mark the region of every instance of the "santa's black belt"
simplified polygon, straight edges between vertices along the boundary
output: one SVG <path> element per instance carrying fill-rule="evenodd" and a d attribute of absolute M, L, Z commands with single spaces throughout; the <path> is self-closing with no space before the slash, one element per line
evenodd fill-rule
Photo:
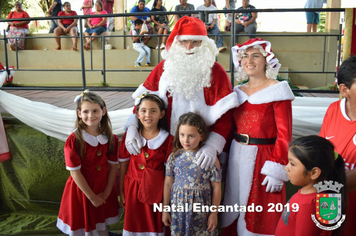
<path fill-rule="evenodd" d="M 259 145 L 275 144 L 276 138 L 252 138 L 248 136 L 250 135 L 244 134 L 239 134 L 235 133 L 235 140 L 240 143 L 246 145 L 252 144 Z"/>

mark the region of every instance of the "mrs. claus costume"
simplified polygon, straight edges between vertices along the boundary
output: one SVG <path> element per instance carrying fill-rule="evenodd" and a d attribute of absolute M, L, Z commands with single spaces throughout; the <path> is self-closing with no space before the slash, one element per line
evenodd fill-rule
<path fill-rule="evenodd" d="M 226 142 L 226 138 L 231 128 L 231 114 L 230 109 L 238 105 L 236 93 L 233 93 L 232 86 L 224 68 L 213 60 L 211 66 L 210 87 L 209 85 L 197 91 L 191 99 L 187 99 L 186 97 L 176 93 L 170 95 L 168 78 L 173 74 L 166 65 L 169 59 L 167 59 L 158 64 L 150 74 L 144 83 L 139 86 L 132 96 L 135 99 L 147 91 L 157 95 L 165 102 L 167 108 L 166 114 L 170 127 L 170 133 L 174 136 L 179 117 L 183 114 L 189 112 L 193 112 L 199 114 L 204 118 L 207 125 L 211 127 L 211 132 L 207 141 L 202 149 L 207 148 L 214 157 L 213 165 L 217 153 L 221 153 Z M 215 57 L 219 53 L 213 40 L 207 37 L 207 32 L 204 23 L 197 18 L 185 16 L 178 21 L 175 26 L 167 41 L 166 49 L 168 54 L 172 46 L 180 43 L 179 40 L 201 40 L 208 46 L 204 48 L 208 51 Z M 191 56 L 184 53 L 182 48 L 182 59 L 187 58 Z M 199 70 L 199 67 L 192 65 L 191 70 Z M 203 50 L 201 46 L 197 50 Z M 188 84 L 183 86 L 190 86 Z M 127 142 L 126 147 L 128 148 Z"/>
<path fill-rule="evenodd" d="M 234 90 L 237 94 L 240 106 L 232 110 L 236 131 L 231 145 L 226 179 L 224 200 L 223 204 L 227 206 L 236 204 L 240 206 L 259 205 L 263 207 L 262 212 L 250 212 L 231 212 L 222 214 L 221 225 L 224 229 L 222 235 L 273 235 L 280 216 L 281 212 L 266 212 L 270 207 L 280 203 L 284 205 L 286 201 L 284 181 L 288 180 L 284 167 L 288 161 L 288 146 L 292 136 L 292 115 L 291 104 L 294 96 L 286 82 L 281 82 L 260 90 L 249 96 L 236 86 Z M 241 55 L 249 47 L 260 45 L 266 53 L 263 53 L 267 61 L 266 78 L 276 78 L 280 65 L 272 52 L 270 42 L 258 38 L 249 40 L 242 45 L 233 46 L 232 50 L 234 63 L 240 73 L 243 69 L 241 62 Z M 272 193 L 261 183 L 272 180 L 272 188 L 279 189 Z M 241 143 L 241 134 L 249 136 L 251 142 L 247 145 Z M 265 142 L 269 144 L 256 144 Z"/>

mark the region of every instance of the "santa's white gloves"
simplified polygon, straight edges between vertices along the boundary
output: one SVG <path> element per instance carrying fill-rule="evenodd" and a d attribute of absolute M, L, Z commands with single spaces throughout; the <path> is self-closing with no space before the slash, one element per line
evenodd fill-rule
<path fill-rule="evenodd" d="M 141 153 L 142 144 L 142 140 L 140 136 L 137 128 L 133 126 L 129 126 L 127 129 L 125 144 L 126 148 L 131 155 L 137 155 Z"/>
<path fill-rule="evenodd" d="M 197 165 L 200 165 L 201 168 L 206 170 L 213 167 L 216 160 L 217 154 L 217 150 L 213 147 L 210 145 L 206 143 L 203 147 L 202 146 L 196 154 L 197 161 Z"/>
<path fill-rule="evenodd" d="M 283 185 L 283 181 L 267 175 L 263 181 L 262 184 L 263 186 L 266 185 L 266 192 L 272 193 L 276 192 L 280 192 L 282 189 Z"/>

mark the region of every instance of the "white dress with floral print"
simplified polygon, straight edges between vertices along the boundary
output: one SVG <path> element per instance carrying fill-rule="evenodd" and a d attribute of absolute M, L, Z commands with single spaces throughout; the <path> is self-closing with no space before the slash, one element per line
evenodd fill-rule
<path fill-rule="evenodd" d="M 215 166 L 209 170 L 201 169 L 196 163 L 195 152 L 189 152 L 181 150 L 175 155 L 170 156 L 166 166 L 166 176 L 173 176 L 175 179 L 171 191 L 171 204 L 172 208 L 171 215 L 172 220 L 171 229 L 171 235 L 187 235 L 191 236 L 196 235 L 218 235 L 218 231 L 209 232 L 207 229 L 208 227 L 208 222 L 209 212 L 193 212 L 193 204 L 197 207 L 207 206 L 211 205 L 211 182 L 221 182 L 221 170 Z M 173 206 L 176 206 L 176 213 L 173 209 Z"/>

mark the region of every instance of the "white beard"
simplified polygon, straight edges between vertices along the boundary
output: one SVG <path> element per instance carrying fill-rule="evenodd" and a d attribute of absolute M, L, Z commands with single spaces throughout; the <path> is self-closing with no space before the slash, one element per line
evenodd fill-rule
<path fill-rule="evenodd" d="M 211 71 L 215 61 L 215 55 L 210 49 L 207 41 L 203 40 L 201 46 L 188 50 L 177 41 L 175 40 L 169 50 L 162 53 L 162 57 L 166 60 L 164 64 L 164 72 L 162 75 L 162 79 L 167 82 L 167 89 L 171 96 L 176 95 L 181 96 L 188 100 L 196 98 L 195 94 L 203 90 L 204 87 L 210 87 L 211 75 Z M 193 53 L 192 55 L 188 55 L 187 53 Z"/>

